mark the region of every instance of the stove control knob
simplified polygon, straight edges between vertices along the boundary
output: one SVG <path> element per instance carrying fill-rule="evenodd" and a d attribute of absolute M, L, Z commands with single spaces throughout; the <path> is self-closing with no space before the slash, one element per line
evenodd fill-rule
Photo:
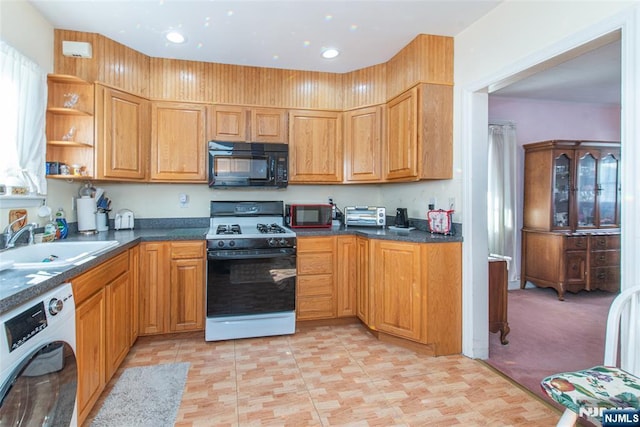
<path fill-rule="evenodd" d="M 56 298 L 52 298 L 49 303 L 49 313 L 54 316 L 58 314 L 58 313 L 62 311 L 64 304 L 62 300 Z"/>
<path fill-rule="evenodd" d="M 279 241 L 280 246 L 285 246 L 287 245 L 287 241 L 283 238 Z"/>
<path fill-rule="evenodd" d="M 235 240 L 234 242 L 233 240 L 229 242 L 229 246 L 232 247 L 236 246 L 235 245 Z"/>
<path fill-rule="evenodd" d="M 268 241 L 268 245 L 272 247 L 275 246 L 277 246 L 277 242 L 276 239 L 272 238 L 271 237 Z"/>
<path fill-rule="evenodd" d="M 222 248 L 224 246 L 224 242 L 222 241 L 218 241 L 218 244 L 217 242 L 218 247 Z"/>

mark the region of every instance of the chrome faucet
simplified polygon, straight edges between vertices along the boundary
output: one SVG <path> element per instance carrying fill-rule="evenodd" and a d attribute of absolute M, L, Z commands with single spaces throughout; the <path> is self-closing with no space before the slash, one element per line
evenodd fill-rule
<path fill-rule="evenodd" d="M 25 225 L 15 232 L 13 230 L 13 225 L 25 219 L 27 216 L 23 216 L 10 223 L 5 229 L 3 233 L 4 241 L 4 245 L 3 249 L 14 247 L 17 240 L 20 236 L 26 232 L 29 232 L 29 237 L 28 244 L 34 244 L 34 229 L 38 227 L 38 223 L 30 223 Z"/>

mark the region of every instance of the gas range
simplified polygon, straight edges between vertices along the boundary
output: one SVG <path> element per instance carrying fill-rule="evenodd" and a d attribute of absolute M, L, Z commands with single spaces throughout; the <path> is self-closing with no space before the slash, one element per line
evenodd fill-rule
<path fill-rule="evenodd" d="M 229 201 L 212 201 L 210 205 L 210 227 L 206 236 L 208 251 L 235 250 L 250 249 L 254 250 L 271 249 L 295 249 L 296 243 L 296 233 L 284 225 L 284 206 L 282 201 L 237 202 Z"/>

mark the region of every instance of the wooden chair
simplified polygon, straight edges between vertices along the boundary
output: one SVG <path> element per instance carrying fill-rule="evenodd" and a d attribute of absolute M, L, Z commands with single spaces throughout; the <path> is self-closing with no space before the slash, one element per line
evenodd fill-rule
<path fill-rule="evenodd" d="M 640 286 L 635 286 L 620 293 L 614 300 L 609 311 L 606 330 L 604 360 L 604 364 L 585 370 L 551 375 L 541 381 L 542 390 L 554 400 L 567 408 L 556 426 L 573 426 L 580 416 L 585 416 L 587 420 L 596 424 L 601 424 L 602 410 L 610 408 L 633 408 L 640 411 L 640 358 L 637 353 L 640 349 Z M 620 349 L 621 340 L 626 344 Z"/>

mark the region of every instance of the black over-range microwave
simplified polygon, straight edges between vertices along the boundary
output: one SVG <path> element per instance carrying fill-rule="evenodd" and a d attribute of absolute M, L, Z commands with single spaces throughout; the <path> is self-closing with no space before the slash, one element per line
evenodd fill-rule
<path fill-rule="evenodd" d="M 288 186 L 288 145 L 283 143 L 261 143 L 208 141 L 208 168 L 209 172 L 208 183 L 210 187 L 270 187 L 283 188 Z"/>

